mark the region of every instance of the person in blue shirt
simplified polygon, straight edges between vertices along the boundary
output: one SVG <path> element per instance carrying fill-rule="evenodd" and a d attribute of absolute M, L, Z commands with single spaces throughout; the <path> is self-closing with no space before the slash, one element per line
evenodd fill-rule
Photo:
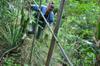
<path fill-rule="evenodd" d="M 50 2 L 47 6 L 43 5 L 41 5 L 41 9 L 40 7 L 42 13 L 46 19 L 49 24 L 52 24 L 54 21 L 54 12 L 53 11 L 54 7 L 54 3 L 52 2 Z M 38 26 L 39 24 L 37 33 L 36 38 L 38 39 L 43 31 L 46 25 L 46 23 L 41 15 L 39 17 Z M 31 9 L 37 12 L 39 12 L 39 6 L 38 5 L 34 5 L 30 7 L 32 8 Z M 36 24 L 33 24 L 33 33 L 36 29 Z M 35 15 L 34 15 L 36 19 L 38 19 L 38 14 L 37 14 Z M 37 22 L 37 20 L 35 21 Z"/>

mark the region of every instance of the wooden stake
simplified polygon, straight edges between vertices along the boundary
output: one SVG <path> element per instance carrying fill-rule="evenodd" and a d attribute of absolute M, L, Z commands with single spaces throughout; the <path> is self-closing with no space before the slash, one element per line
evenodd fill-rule
<path fill-rule="evenodd" d="M 56 28 L 55 26 L 54 32 L 55 36 L 57 36 L 59 28 L 59 27 L 61 23 L 62 14 L 65 2 L 65 0 L 61 0 L 60 7 L 58 12 L 57 21 Z M 49 50 L 46 62 L 45 66 L 49 66 L 49 65 L 53 52 L 56 40 L 54 36 L 52 36 L 52 38 Z"/>

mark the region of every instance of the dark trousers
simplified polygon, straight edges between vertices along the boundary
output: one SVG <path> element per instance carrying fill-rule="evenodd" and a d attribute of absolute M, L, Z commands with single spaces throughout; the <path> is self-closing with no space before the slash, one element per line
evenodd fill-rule
<path fill-rule="evenodd" d="M 44 29 L 45 29 L 46 23 L 43 21 L 39 21 L 38 23 L 38 27 L 36 35 L 36 38 L 39 39 L 41 35 L 42 34 Z"/>
<path fill-rule="evenodd" d="M 46 25 L 46 24 L 43 18 L 40 16 L 39 20 L 37 22 L 37 14 L 35 14 L 35 24 L 33 21 L 32 26 L 32 31 L 27 33 L 30 34 L 36 34 L 36 38 L 39 39 L 41 34 L 41 32 L 42 34 L 44 29 Z M 37 28 L 38 26 L 38 30 Z M 37 31 L 37 32 L 36 33 L 36 31 Z"/>

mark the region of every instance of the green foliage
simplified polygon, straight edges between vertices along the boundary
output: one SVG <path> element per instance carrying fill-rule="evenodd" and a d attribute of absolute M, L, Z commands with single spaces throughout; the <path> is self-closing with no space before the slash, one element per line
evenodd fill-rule
<path fill-rule="evenodd" d="M 0 1 L 1 5 L 0 3 L 1 6 L 0 11 L 1 16 L 0 14 L 0 18 L 2 18 L 0 21 L 0 46 L 2 46 L 2 48 L 0 48 L 1 52 L 0 50 L 0 59 L 3 54 L 4 53 L 13 48 L 13 47 L 17 47 L 22 44 L 19 43 L 21 43 L 23 35 L 23 31 L 22 28 L 26 29 L 25 28 L 25 27 L 24 27 L 20 24 L 21 22 L 21 16 L 20 18 L 21 14 L 21 7 L 22 7 L 21 5 L 20 8 L 16 8 L 19 7 L 18 5 L 19 2 L 19 5 L 22 4 L 20 0 L 18 1 L 12 1 L 12 2 L 4 0 L 5 1 Z M 12 63 L 13 61 L 12 60 L 8 58 L 7 63 L 8 66 L 13 66 Z M 23 21 L 25 24 L 24 25 L 26 26 L 26 23 L 29 21 L 25 22 L 24 18 Z M 14 65 L 17 66 L 19 65 Z"/>
<path fill-rule="evenodd" d="M 1 40 L 0 40 L 1 42 L 0 43 L 2 43 L 5 44 L 6 46 L 8 46 L 8 47 L 16 46 L 20 41 L 22 36 L 21 26 L 20 25 L 18 25 L 18 23 L 19 22 L 18 19 L 20 19 L 18 18 L 19 15 L 15 13 L 19 10 L 16 9 L 16 10 L 13 10 L 12 11 L 10 10 L 10 6 L 11 4 L 10 5 L 8 4 L 9 3 L 9 1 L 8 2 L 6 1 L 6 3 L 4 4 L 3 3 L 5 2 L 4 0 L 3 3 L 1 4 L 0 5 L 2 5 L 3 4 L 3 7 L 1 9 L 4 9 L 0 11 L 2 19 L 0 20 L 0 38 Z M 13 4 L 12 6 L 14 6 Z M 3 43 L 4 42 L 4 43 Z"/>
<path fill-rule="evenodd" d="M 7 58 L 9 59 L 5 59 L 5 61 L 4 66 L 20 66 L 20 64 L 18 64 L 14 63 L 14 58 Z"/>
<path fill-rule="evenodd" d="M 94 64 L 95 62 L 94 63 L 95 59 L 95 54 L 96 50 L 94 48 L 94 42 L 93 38 L 96 30 L 96 25 L 97 19 L 100 14 L 99 13 L 100 9 L 97 1 L 95 0 L 69 0 L 65 7 L 65 11 L 63 11 L 67 14 L 64 14 L 65 18 L 63 18 L 60 30 L 58 36 L 59 36 L 59 40 L 61 40 L 62 44 L 62 45 L 64 48 L 66 52 L 71 59 L 71 60 L 74 64 L 76 66 L 82 66 L 79 64 L 82 64 L 84 66 L 90 66 Z"/>
<path fill-rule="evenodd" d="M 95 62 L 95 54 L 96 50 L 94 48 L 94 42 L 93 38 L 95 33 L 96 24 L 98 16 L 100 16 L 100 8 L 97 0 L 68 0 L 66 4 L 64 10 L 62 18 L 62 23 L 59 30 L 58 36 L 59 42 L 61 42 L 64 49 L 66 53 L 70 59 L 74 66 L 82 66 L 80 65 L 86 66 L 90 66 L 94 64 Z M 10 47 L 13 46 L 17 45 L 21 38 L 23 34 L 21 31 L 22 30 L 26 31 L 22 28 L 26 28 L 27 26 L 28 20 L 26 15 L 24 14 L 27 12 L 23 11 L 21 13 L 22 2 L 20 0 L 12 2 L 14 4 L 15 8 L 13 8 L 9 9 L 8 5 L 9 7 L 8 1 L 4 0 L 3 1 L 1 0 L 0 5 L 1 9 L 0 10 L 0 19 L 1 17 L 0 24 L 0 43 L 1 43 Z M 45 34 L 47 35 L 45 36 L 39 40 L 36 41 L 33 49 L 33 53 L 34 65 L 40 66 L 44 65 L 47 54 L 47 52 L 51 39 L 51 35 L 48 29 Z M 62 58 L 58 48 L 55 48 L 54 54 L 52 59 L 50 65 L 55 66 L 56 66 L 57 63 L 64 62 L 64 60 Z M 21 66 L 18 64 L 13 64 L 14 60 L 10 58 L 6 59 L 5 60 L 5 66 Z M 58 9 L 60 1 L 55 0 L 54 2 L 55 4 L 55 12 Z M 47 3 L 45 3 L 45 0 L 41 3 L 47 5 Z M 55 23 L 56 21 L 56 17 L 58 16 L 55 16 Z M 39 0 L 35 0 L 38 2 L 39 4 Z M 20 23 L 21 25 L 17 24 Z M 21 22 L 18 21 L 22 20 L 21 21 Z M 28 65 L 26 64 L 25 64 L 26 66 Z M 23 5 L 25 5 L 24 3 Z"/>

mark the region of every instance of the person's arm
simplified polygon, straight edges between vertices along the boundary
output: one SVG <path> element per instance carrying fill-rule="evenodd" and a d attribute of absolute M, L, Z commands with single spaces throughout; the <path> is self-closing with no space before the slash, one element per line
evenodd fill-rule
<path fill-rule="evenodd" d="M 39 10 L 39 6 L 37 5 L 32 5 L 31 8 L 32 10 L 37 11 Z"/>
<path fill-rule="evenodd" d="M 53 11 L 50 15 L 49 19 L 48 23 L 49 21 L 49 24 L 53 24 L 54 20 L 54 14 Z"/>

